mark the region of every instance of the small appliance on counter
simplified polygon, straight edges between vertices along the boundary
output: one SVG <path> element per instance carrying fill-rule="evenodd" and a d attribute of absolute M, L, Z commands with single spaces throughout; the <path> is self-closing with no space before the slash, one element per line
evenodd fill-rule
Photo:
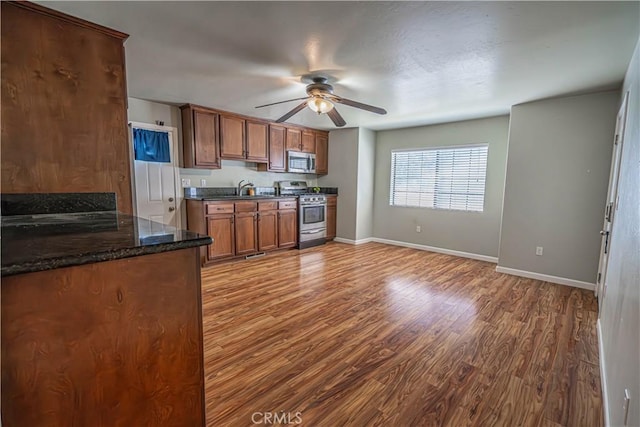
<path fill-rule="evenodd" d="M 325 194 L 311 193 L 305 181 L 279 181 L 278 186 L 279 194 L 283 196 L 298 196 L 298 248 L 302 249 L 323 244 L 326 242 L 326 211 L 327 203 Z"/>

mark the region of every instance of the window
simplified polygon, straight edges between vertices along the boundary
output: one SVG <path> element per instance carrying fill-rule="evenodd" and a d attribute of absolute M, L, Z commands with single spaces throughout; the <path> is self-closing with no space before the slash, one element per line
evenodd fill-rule
<path fill-rule="evenodd" d="M 395 206 L 417 207 L 483 212 L 488 150 L 488 144 L 481 145 L 414 150 L 392 151 L 390 205 Z"/>

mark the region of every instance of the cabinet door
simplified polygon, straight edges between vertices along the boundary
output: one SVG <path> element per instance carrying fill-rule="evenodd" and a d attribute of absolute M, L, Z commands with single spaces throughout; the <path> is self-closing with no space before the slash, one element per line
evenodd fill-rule
<path fill-rule="evenodd" d="M 270 211 L 262 211 L 258 213 L 258 247 L 259 251 L 265 251 L 275 249 L 278 247 L 277 236 L 277 212 L 275 209 Z"/>
<path fill-rule="evenodd" d="M 286 150 L 301 151 L 301 130 L 294 128 L 286 128 Z"/>
<path fill-rule="evenodd" d="M 271 125 L 269 127 L 269 156 L 268 171 L 285 171 L 286 167 L 285 150 L 285 134 L 286 130 L 283 126 Z"/>
<path fill-rule="evenodd" d="M 235 255 L 234 240 L 234 214 L 223 214 L 207 217 L 207 233 L 213 239 L 213 243 L 208 246 L 208 261 L 232 257 Z"/>
<path fill-rule="evenodd" d="M 220 115 L 220 157 L 224 159 L 245 159 L 245 120 L 234 116 Z"/>
<path fill-rule="evenodd" d="M 327 205 L 326 228 L 326 240 L 333 240 L 336 236 L 336 231 L 337 209 L 337 197 L 333 196 L 327 196 Z"/>
<path fill-rule="evenodd" d="M 194 160 L 194 167 L 220 168 L 219 146 L 218 123 L 218 114 L 214 113 L 199 111 L 193 111 L 193 140 L 190 142 L 193 144 Z"/>
<path fill-rule="evenodd" d="M 236 255 L 245 255 L 255 253 L 258 251 L 257 233 L 257 212 L 244 212 L 235 214 L 235 241 Z"/>
<path fill-rule="evenodd" d="M 297 210 L 278 210 L 278 238 L 279 248 L 292 247 L 297 245 Z"/>
<path fill-rule="evenodd" d="M 258 163 L 268 163 L 268 124 L 259 122 L 246 121 L 246 159 Z"/>
<path fill-rule="evenodd" d="M 316 136 L 314 132 L 306 130 L 303 130 L 301 137 L 301 151 L 308 153 L 316 153 Z"/>
<path fill-rule="evenodd" d="M 328 138 L 326 134 L 316 134 L 315 146 L 316 152 L 316 173 L 320 175 L 324 175 L 328 174 Z"/>

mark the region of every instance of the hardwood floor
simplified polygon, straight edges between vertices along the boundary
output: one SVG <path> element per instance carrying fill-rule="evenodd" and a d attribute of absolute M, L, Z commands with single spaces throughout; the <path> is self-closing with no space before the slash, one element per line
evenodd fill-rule
<path fill-rule="evenodd" d="M 356 246 L 332 243 L 321 247 L 278 253 L 261 258 L 205 268 L 202 272 L 207 420 L 209 427 L 263 424 L 318 426 L 603 426 L 596 330 L 597 306 L 593 292 L 497 273 L 494 264 L 434 253 L 374 243 Z"/>

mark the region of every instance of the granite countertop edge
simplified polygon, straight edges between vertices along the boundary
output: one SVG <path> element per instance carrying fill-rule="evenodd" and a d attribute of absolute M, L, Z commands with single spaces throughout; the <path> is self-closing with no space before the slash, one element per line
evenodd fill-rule
<path fill-rule="evenodd" d="M 31 261 L 19 262 L 10 265 L 4 266 L 0 269 L 0 276 L 5 277 L 18 274 L 29 273 L 82 265 L 127 258 L 191 248 L 198 247 L 212 243 L 212 238 L 205 236 L 199 238 L 177 242 L 171 242 L 127 248 L 121 248 L 113 250 L 80 254 L 66 255 Z"/>
<path fill-rule="evenodd" d="M 203 201 L 261 201 L 265 201 L 279 199 L 290 199 L 295 198 L 298 196 L 290 195 L 281 195 L 279 196 L 212 196 L 190 197 L 185 197 L 184 200 Z"/>

